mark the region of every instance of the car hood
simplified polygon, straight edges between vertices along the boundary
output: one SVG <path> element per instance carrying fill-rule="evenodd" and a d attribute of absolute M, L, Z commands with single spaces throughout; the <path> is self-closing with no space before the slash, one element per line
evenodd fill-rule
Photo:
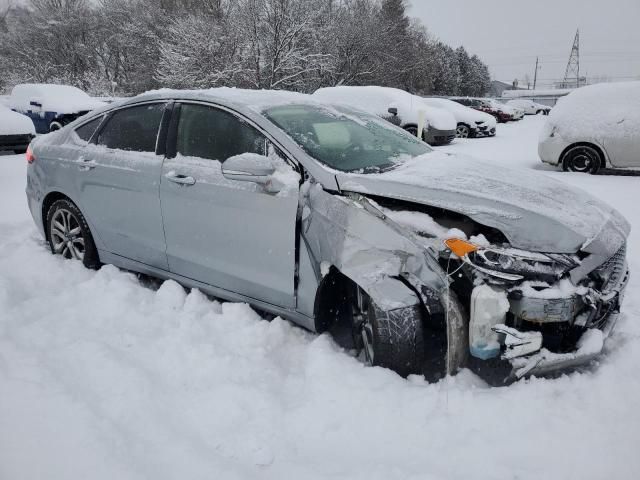
<path fill-rule="evenodd" d="M 551 253 L 574 253 L 580 250 L 600 255 L 613 255 L 625 242 L 630 230 L 629 223 L 614 209 L 583 191 L 539 173 L 508 169 L 468 157 L 437 152 L 432 152 L 399 164 L 394 170 L 375 174 L 338 173 L 336 179 L 341 190 L 402 200 L 444 209 L 466 215 L 478 223 L 498 229 L 504 234 L 513 247 L 533 251 Z"/>

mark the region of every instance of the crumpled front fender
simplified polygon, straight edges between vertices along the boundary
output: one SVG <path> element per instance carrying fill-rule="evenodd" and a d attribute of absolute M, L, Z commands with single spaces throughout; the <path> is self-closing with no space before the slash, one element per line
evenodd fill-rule
<path fill-rule="evenodd" d="M 306 184 L 302 189 L 302 234 L 315 260 L 321 271 L 328 271 L 328 267 L 333 266 L 357 284 L 385 311 L 415 305 L 420 301 L 422 285 L 432 292 L 441 292 L 447 285 L 446 276 L 438 264 L 413 237 L 411 233 L 401 228 L 373 206 L 365 199 L 356 199 L 328 193 L 317 184 Z"/>

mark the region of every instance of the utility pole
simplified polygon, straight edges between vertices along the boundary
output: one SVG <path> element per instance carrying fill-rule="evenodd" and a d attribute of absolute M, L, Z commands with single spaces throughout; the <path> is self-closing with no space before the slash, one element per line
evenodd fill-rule
<path fill-rule="evenodd" d="M 533 90 L 537 89 L 536 88 L 537 78 L 539 58 L 537 56 L 536 58 L 536 62 L 534 75 Z"/>
<path fill-rule="evenodd" d="M 564 80 L 564 87 L 566 88 L 569 84 L 570 79 L 572 80 L 575 74 L 576 88 L 580 87 L 580 72 L 579 49 L 579 29 L 578 29 L 575 36 L 571 52 L 568 63 L 566 69 Z"/>

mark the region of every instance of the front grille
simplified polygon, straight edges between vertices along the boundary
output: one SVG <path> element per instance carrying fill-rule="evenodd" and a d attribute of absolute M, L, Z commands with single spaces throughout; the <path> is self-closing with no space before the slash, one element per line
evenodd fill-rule
<path fill-rule="evenodd" d="M 615 289 L 624 278 L 627 272 L 626 253 L 626 244 L 624 244 L 615 254 L 594 271 L 602 281 L 602 291 L 609 291 Z"/>

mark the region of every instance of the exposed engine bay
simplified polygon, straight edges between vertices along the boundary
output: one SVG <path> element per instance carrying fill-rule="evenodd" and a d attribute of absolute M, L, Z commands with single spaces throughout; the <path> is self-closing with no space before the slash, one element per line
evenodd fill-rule
<path fill-rule="evenodd" d="M 580 251 L 573 254 L 531 252 L 512 248 L 504 236 L 496 229 L 483 226 L 460 214 L 406 202 L 373 197 L 368 199 L 390 219 L 420 237 L 429 250 L 436 253 L 440 265 L 449 278 L 450 287 L 467 312 L 469 354 L 477 359 L 486 360 L 499 357 L 513 366 L 511 376 L 516 379 L 533 374 L 541 374 L 586 363 L 601 352 L 605 339 L 614 327 L 622 297 L 629 275 L 626 262 L 626 245 L 622 245 L 612 257 L 591 269 L 584 268 L 591 254 Z M 575 272 L 580 272 L 576 282 Z"/>

